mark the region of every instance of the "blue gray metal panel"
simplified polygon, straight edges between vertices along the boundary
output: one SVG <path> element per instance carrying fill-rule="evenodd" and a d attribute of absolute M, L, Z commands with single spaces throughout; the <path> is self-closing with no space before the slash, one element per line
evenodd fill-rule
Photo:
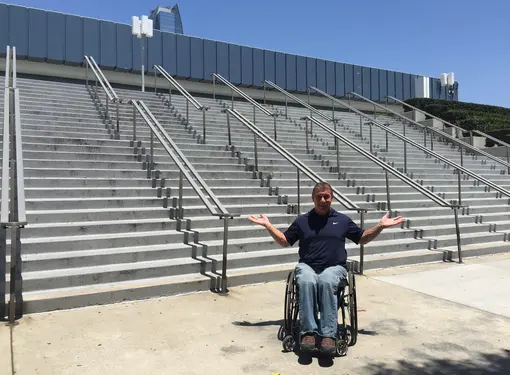
<path fill-rule="evenodd" d="M 224 77 L 225 79 L 229 80 L 229 44 L 222 42 L 216 42 L 217 60 L 217 73 Z"/>
<path fill-rule="evenodd" d="M 354 66 L 350 64 L 345 64 L 344 67 L 345 90 L 346 95 L 347 94 L 351 92 L 354 92 Z"/>
<path fill-rule="evenodd" d="M 387 73 L 389 73 L 385 70 L 379 70 L 379 97 L 381 101 L 386 101 L 385 95 L 386 97 L 388 94 Z"/>
<path fill-rule="evenodd" d="M 275 83 L 279 86 L 285 89 L 286 89 L 286 65 L 285 54 L 280 52 L 276 52 L 275 55 Z"/>
<path fill-rule="evenodd" d="M 177 77 L 185 79 L 189 79 L 191 75 L 191 64 L 190 57 L 191 59 L 190 50 L 190 38 L 184 35 L 176 34 L 177 40 Z"/>
<path fill-rule="evenodd" d="M 48 18 L 48 39 L 49 41 L 48 46 L 47 61 L 59 63 L 64 62 L 65 58 L 66 36 L 66 16 L 63 14 L 48 12 L 47 16 Z M 97 53 L 93 55 L 97 62 L 99 54 L 99 24 L 96 20 L 97 25 L 96 34 L 96 41 Z"/>
<path fill-rule="evenodd" d="M 395 72 L 391 71 L 387 71 L 387 91 L 389 96 L 396 97 L 395 82 Z"/>
<path fill-rule="evenodd" d="M 417 75 L 412 74 L 411 77 L 411 94 L 410 98 L 415 98 L 416 96 L 416 81 L 418 77 Z"/>
<path fill-rule="evenodd" d="M 326 92 L 329 94 L 334 96 L 336 94 L 336 90 L 335 69 L 335 63 L 332 61 L 327 61 L 326 64 Z"/>
<path fill-rule="evenodd" d="M 258 49 L 254 48 L 253 51 L 253 78 L 254 86 L 258 87 L 262 87 L 263 86 L 264 76 L 264 52 L 262 49 Z"/>
<path fill-rule="evenodd" d="M 363 95 L 362 84 L 362 67 L 357 65 L 353 65 L 353 88 L 354 92 Z"/>
<path fill-rule="evenodd" d="M 317 71 L 316 60 L 317 59 L 308 57 L 306 58 L 307 62 L 307 88 L 310 86 L 316 86 L 317 84 Z"/>
<path fill-rule="evenodd" d="M 100 61 L 97 61 L 99 65 L 103 68 L 113 69 L 116 65 L 116 30 L 114 22 L 100 21 L 100 33 L 101 37 L 100 44 Z"/>
<path fill-rule="evenodd" d="M 402 100 L 404 99 L 403 88 L 403 74 L 399 72 L 396 72 L 395 75 L 395 87 L 396 93 L 395 91 L 396 98 Z"/>
<path fill-rule="evenodd" d="M 370 68 L 370 81 L 371 89 L 369 98 L 372 100 L 376 101 L 380 101 L 379 88 L 379 69 L 374 68 Z"/>
<path fill-rule="evenodd" d="M 242 85 L 249 87 L 253 85 L 253 49 L 249 47 L 243 46 L 241 48 L 241 65 L 242 75 L 241 80 Z"/>
<path fill-rule="evenodd" d="M 84 29 L 83 33 L 84 37 L 84 55 L 91 56 L 99 63 L 100 53 L 100 25 L 98 20 L 88 18 L 84 18 L 83 21 Z M 48 16 L 52 15 L 53 16 L 58 15 L 54 13 L 49 13 Z M 139 65 L 140 58 L 138 56 L 138 63 Z M 50 18 L 48 24 L 51 25 Z M 50 43 L 49 46 L 50 47 L 53 43 Z M 49 39 L 52 40 L 51 36 Z"/>
<path fill-rule="evenodd" d="M 229 49 L 229 72 L 230 82 L 235 85 L 241 85 L 241 46 L 238 45 L 230 44 Z"/>
<path fill-rule="evenodd" d="M 326 90 L 326 61 L 321 59 L 317 59 L 316 61 L 317 71 L 317 88 L 324 91 Z"/>
<path fill-rule="evenodd" d="M 66 29 L 65 52 L 65 63 L 69 65 L 81 65 L 84 59 L 83 44 L 83 18 L 78 16 L 66 15 Z M 131 30 L 129 26 L 124 26 L 128 28 L 129 35 L 131 34 Z"/>
<path fill-rule="evenodd" d="M 11 47 L 15 46 L 16 48 L 17 57 L 23 59 L 29 56 L 29 44 L 28 25 L 29 19 L 28 14 L 28 9 L 26 8 L 14 6 L 10 6 L 9 13 L 9 43 Z"/>
<path fill-rule="evenodd" d="M 209 40 L 204 40 L 204 80 L 208 81 L 212 81 L 211 75 L 217 72 L 216 63 L 217 59 L 216 52 L 216 42 Z"/>
<path fill-rule="evenodd" d="M 163 67 L 171 76 L 175 76 L 177 73 L 177 43 L 176 34 L 168 33 L 162 33 Z"/>
<path fill-rule="evenodd" d="M 307 79 L 306 58 L 307 57 L 301 56 L 297 56 L 296 66 L 297 70 L 297 76 L 296 80 L 297 80 L 296 88 L 298 92 L 306 92 L 307 87 L 306 83 Z"/>
<path fill-rule="evenodd" d="M 131 27 L 128 25 L 120 24 L 116 24 L 117 42 L 116 70 L 125 71 L 131 71 L 133 62 L 133 48 L 131 36 Z M 69 49 L 69 47 L 66 48 Z"/>
<path fill-rule="evenodd" d="M 5 56 L 6 48 L 8 44 L 9 32 L 9 7 L 5 4 L 0 3 L 0 56 Z"/>
<path fill-rule="evenodd" d="M 362 67 L 362 95 L 367 98 L 370 98 L 371 94 L 371 73 L 370 68 L 366 67 Z"/>
<path fill-rule="evenodd" d="M 264 57 L 265 75 L 265 79 L 271 81 L 275 83 L 275 53 L 272 51 L 264 50 Z"/>
<path fill-rule="evenodd" d="M 295 55 L 287 54 L 286 57 L 286 89 L 289 91 L 296 91 L 297 89 L 297 81 L 296 83 L 297 73 L 296 60 L 297 56 Z"/>
<path fill-rule="evenodd" d="M 336 80 L 335 89 L 335 96 L 340 97 L 344 97 L 346 92 L 345 70 L 345 64 L 341 63 L 335 63 L 335 76 Z"/>
<path fill-rule="evenodd" d="M 406 100 L 412 97 L 411 94 L 411 75 L 409 74 L 404 73 L 403 76 L 403 96 L 404 100 Z"/>
<path fill-rule="evenodd" d="M 147 57 L 146 62 L 147 68 L 145 69 L 149 72 L 154 72 L 153 65 L 162 65 L 163 61 L 162 33 L 157 30 L 153 30 L 153 38 L 146 38 L 146 47 Z"/>
<path fill-rule="evenodd" d="M 429 78 L 430 82 L 429 86 L 430 94 L 430 98 L 434 99 L 438 99 L 439 97 L 439 89 L 440 85 L 437 85 L 437 81 L 433 78 Z"/>
<path fill-rule="evenodd" d="M 47 57 L 47 12 L 41 10 L 35 9 L 28 9 L 29 18 L 29 22 L 26 26 L 28 27 L 29 33 L 29 43 L 28 54 L 31 60 L 41 61 L 45 61 Z"/>
<path fill-rule="evenodd" d="M 204 41 L 200 38 L 190 37 L 191 47 L 191 79 L 200 81 L 204 79 Z"/>

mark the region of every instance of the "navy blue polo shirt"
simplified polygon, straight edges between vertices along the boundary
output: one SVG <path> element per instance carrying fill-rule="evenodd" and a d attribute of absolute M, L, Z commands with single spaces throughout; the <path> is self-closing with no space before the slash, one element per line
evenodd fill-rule
<path fill-rule="evenodd" d="M 328 267 L 339 265 L 346 266 L 347 258 L 347 253 L 345 247 L 345 238 L 349 239 L 358 245 L 364 231 L 347 216 L 331 208 L 329 215 L 321 216 L 313 209 L 307 213 L 298 217 L 284 233 L 288 243 L 292 246 L 299 239 L 299 262 L 304 263 L 308 265 L 318 272 L 323 270 Z"/>

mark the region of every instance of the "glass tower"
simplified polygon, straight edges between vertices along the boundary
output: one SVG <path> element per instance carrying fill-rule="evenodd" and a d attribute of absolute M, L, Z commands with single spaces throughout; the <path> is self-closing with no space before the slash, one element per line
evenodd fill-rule
<path fill-rule="evenodd" d="M 159 6 L 155 9 L 151 11 L 149 18 L 153 20 L 154 29 L 162 31 L 183 34 L 182 22 L 179 10 L 178 5 L 172 6 Z"/>

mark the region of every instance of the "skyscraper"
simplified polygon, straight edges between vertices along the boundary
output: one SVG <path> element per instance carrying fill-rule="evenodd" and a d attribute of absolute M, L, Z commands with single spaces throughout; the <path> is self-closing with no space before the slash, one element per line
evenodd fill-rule
<path fill-rule="evenodd" d="M 169 32 L 183 34 L 183 29 L 182 22 L 179 10 L 177 3 L 175 6 L 159 6 L 155 9 L 151 11 L 149 18 L 153 20 L 154 24 L 154 29 Z"/>

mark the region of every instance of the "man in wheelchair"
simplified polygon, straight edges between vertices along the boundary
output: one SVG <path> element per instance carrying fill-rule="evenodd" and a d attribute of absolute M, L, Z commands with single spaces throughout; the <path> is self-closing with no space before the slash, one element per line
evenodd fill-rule
<path fill-rule="evenodd" d="M 331 187 L 328 183 L 322 182 L 315 185 L 312 194 L 314 209 L 296 218 L 287 230 L 283 233 L 272 225 L 266 216 L 260 214 L 260 217 L 250 216 L 248 220 L 265 227 L 279 245 L 283 247 L 289 247 L 299 240 L 299 262 L 295 270 L 296 281 L 299 289 L 299 315 L 301 339 L 301 350 L 310 351 L 315 349 L 317 337 L 321 337 L 321 351 L 327 354 L 334 354 L 336 350 L 335 343 L 338 320 L 338 306 L 337 293 L 341 282 L 347 278 L 347 253 L 345 247 L 345 239 L 347 238 L 357 244 L 366 244 L 374 240 L 384 229 L 400 224 L 406 220 L 401 217 L 389 218 L 389 213 L 382 217 L 378 224 L 366 230 L 361 229 L 347 216 L 334 210 L 331 206 L 333 195 Z M 320 312 L 320 321 L 317 317 Z"/>

